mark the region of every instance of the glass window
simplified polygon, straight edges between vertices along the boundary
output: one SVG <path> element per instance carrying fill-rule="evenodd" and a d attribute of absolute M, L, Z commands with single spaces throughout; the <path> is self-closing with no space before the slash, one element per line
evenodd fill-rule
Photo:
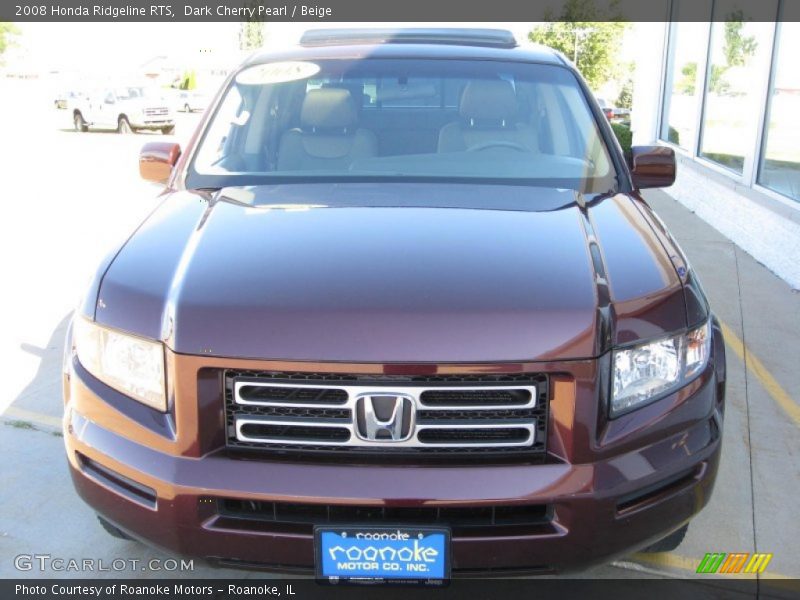
<path fill-rule="evenodd" d="M 616 175 L 604 142 L 576 77 L 562 66 L 492 61 L 353 59 L 266 63 L 246 68 L 235 77 L 201 142 L 187 180 L 190 187 L 219 187 L 291 180 L 304 182 L 346 178 L 434 179 L 444 181 L 463 179 L 543 185 L 602 192 L 616 188 Z"/>
<path fill-rule="evenodd" d="M 800 202 L 800 70 L 796 67 L 800 54 L 800 22 L 783 22 L 780 26 L 779 40 L 773 70 L 773 80 L 771 84 L 761 162 L 759 168 L 758 183 Z"/>
<path fill-rule="evenodd" d="M 719 15 L 720 20 L 712 24 L 709 60 L 706 76 L 706 91 L 700 149 L 701 156 L 737 173 L 743 173 L 745 157 L 751 155 L 762 101 L 757 84 L 769 62 L 764 60 L 770 51 L 770 42 L 774 23 L 748 21 L 741 11 L 729 10 Z"/>
<path fill-rule="evenodd" d="M 377 88 L 377 99 L 380 106 L 386 108 L 394 107 L 409 108 L 421 108 L 440 107 L 442 98 L 440 81 L 436 81 L 429 78 L 409 78 L 385 77 L 380 79 Z"/>
<path fill-rule="evenodd" d="M 688 149 L 693 148 L 697 119 L 698 94 L 701 92 L 702 76 L 698 71 L 707 51 L 707 42 L 711 9 L 711 0 L 703 0 L 694 2 L 676 2 L 670 50 L 670 62 L 667 69 L 668 75 L 667 84 L 665 88 L 664 109 L 662 121 L 661 139 Z"/>

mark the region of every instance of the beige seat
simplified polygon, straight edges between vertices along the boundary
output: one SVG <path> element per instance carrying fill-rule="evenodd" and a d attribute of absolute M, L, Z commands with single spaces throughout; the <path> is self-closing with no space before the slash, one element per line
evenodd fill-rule
<path fill-rule="evenodd" d="M 308 170 L 347 169 L 354 160 L 377 155 L 377 140 L 374 134 L 369 130 L 358 128 L 357 111 L 349 90 L 330 88 L 308 90 L 303 102 L 300 117 L 300 127 L 287 131 L 281 138 L 278 151 L 277 170 Z"/>
<path fill-rule="evenodd" d="M 454 152 L 504 146 L 533 152 L 538 151 L 538 145 L 536 131 L 530 124 L 519 122 L 518 117 L 519 109 L 516 95 L 511 82 L 499 80 L 473 80 L 466 85 L 462 94 L 459 107 L 460 120 L 445 125 L 440 131 L 438 143 L 438 153 Z"/>

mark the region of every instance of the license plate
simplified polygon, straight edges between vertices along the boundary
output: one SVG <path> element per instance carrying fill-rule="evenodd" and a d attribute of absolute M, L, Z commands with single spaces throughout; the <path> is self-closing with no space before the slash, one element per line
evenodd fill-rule
<path fill-rule="evenodd" d="M 382 583 L 436 585 L 444 585 L 450 577 L 450 534 L 448 529 L 417 527 L 372 527 L 368 526 L 328 527 L 315 527 L 316 567 L 317 580 L 328 583 L 348 582 L 353 583 Z"/>

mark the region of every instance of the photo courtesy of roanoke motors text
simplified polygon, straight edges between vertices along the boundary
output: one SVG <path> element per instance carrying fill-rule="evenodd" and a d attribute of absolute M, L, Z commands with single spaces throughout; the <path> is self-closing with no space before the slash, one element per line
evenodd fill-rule
<path fill-rule="evenodd" d="M 0 226 L 0 359 L 5 368 L 0 407 L 0 472 L 0 599 L 355 599 L 800 599 L 800 525 L 794 499 L 800 497 L 800 36 L 800 1 L 790 0 L 497 0 L 491 2 L 326 0 L 39 1 L 0 5 L 0 170 L 6 200 Z"/>

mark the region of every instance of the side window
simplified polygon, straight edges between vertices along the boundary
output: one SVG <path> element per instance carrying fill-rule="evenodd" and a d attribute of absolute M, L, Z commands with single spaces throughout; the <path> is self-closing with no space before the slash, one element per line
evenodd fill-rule
<path fill-rule="evenodd" d="M 364 88 L 363 86 L 364 94 L 363 99 L 364 107 L 375 107 L 377 104 L 377 80 L 372 79 L 364 81 Z"/>
<path fill-rule="evenodd" d="M 554 85 L 552 87 L 558 100 L 558 106 L 566 118 L 567 125 L 564 129 L 568 143 L 568 156 L 590 162 L 596 175 L 606 175 L 611 171 L 611 167 L 606 150 L 596 123 L 580 88 L 576 86 Z"/>
<path fill-rule="evenodd" d="M 307 92 L 314 89 L 319 89 L 323 87 L 327 82 L 326 80 L 313 78 L 307 81 L 306 86 L 306 90 Z"/>
<path fill-rule="evenodd" d="M 462 94 L 467 83 L 466 79 L 448 78 L 444 80 L 443 88 L 443 104 L 444 108 L 452 109 L 456 109 L 459 107 Z"/>
<path fill-rule="evenodd" d="M 378 81 L 377 100 L 379 106 L 383 108 L 439 108 L 442 103 L 442 87 L 441 80 L 426 78 L 383 78 Z"/>
<path fill-rule="evenodd" d="M 333 80 L 321 79 L 317 78 L 308 80 L 305 89 L 306 93 L 311 90 L 323 88 L 339 88 L 349 90 L 357 106 L 366 107 L 375 104 L 376 87 L 374 81 L 371 83 L 367 80 L 356 79 Z"/>
<path fill-rule="evenodd" d="M 221 168 L 225 171 L 234 171 L 239 170 L 238 165 L 228 164 L 228 159 L 232 152 L 232 148 L 237 129 L 244 127 L 250 121 L 250 113 L 245 109 L 242 96 L 237 87 L 232 87 L 229 91 L 216 114 L 201 146 L 197 160 L 198 164 L 209 168 L 213 171 Z"/>

